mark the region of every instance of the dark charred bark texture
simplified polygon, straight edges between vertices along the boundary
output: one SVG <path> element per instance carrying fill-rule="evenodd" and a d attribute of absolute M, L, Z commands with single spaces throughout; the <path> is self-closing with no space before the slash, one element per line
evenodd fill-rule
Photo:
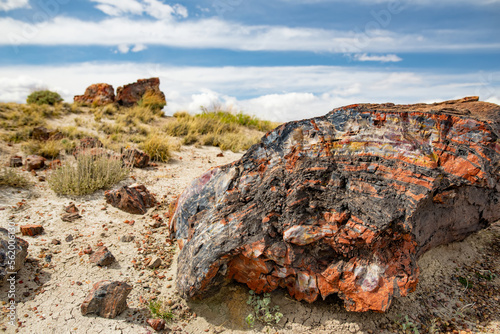
<path fill-rule="evenodd" d="M 474 97 L 460 100 L 433 104 L 401 105 L 353 105 L 336 109 L 323 117 L 287 123 L 270 132 L 238 161 L 209 171 L 194 181 L 179 198 L 171 226 L 182 249 L 179 255 L 177 288 L 185 298 L 202 298 L 231 280 L 243 283 L 259 293 L 282 287 L 298 300 L 312 301 L 336 293 L 345 301 L 346 309 L 353 311 L 386 311 L 394 297 L 404 296 L 416 288 L 419 270 L 417 264 L 418 257 L 428 249 L 461 239 L 500 218 L 499 153 L 500 106 L 479 102 Z"/>

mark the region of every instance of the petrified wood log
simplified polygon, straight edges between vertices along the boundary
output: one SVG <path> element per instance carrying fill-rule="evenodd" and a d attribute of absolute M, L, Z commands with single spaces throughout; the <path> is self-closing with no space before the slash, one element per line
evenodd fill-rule
<path fill-rule="evenodd" d="M 335 109 L 326 116 L 284 124 L 267 134 L 260 143 L 251 147 L 241 160 L 209 171 L 194 181 L 179 198 L 171 226 L 182 249 L 179 255 L 177 289 L 187 298 L 203 297 L 232 279 L 245 284 L 258 293 L 284 287 L 296 299 L 310 302 L 337 293 L 345 302 L 345 307 L 352 311 L 386 311 L 394 297 L 404 296 L 416 288 L 419 270 L 417 264 L 418 257 L 430 248 L 461 239 L 500 218 L 500 140 L 500 106 L 479 102 L 475 97 L 427 105 L 360 104 Z"/>

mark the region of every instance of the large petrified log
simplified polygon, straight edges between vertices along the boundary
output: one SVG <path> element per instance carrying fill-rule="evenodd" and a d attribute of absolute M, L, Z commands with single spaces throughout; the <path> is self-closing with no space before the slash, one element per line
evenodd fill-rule
<path fill-rule="evenodd" d="M 267 134 L 238 161 L 209 171 L 194 181 L 179 198 L 171 226 L 182 249 L 179 255 L 177 289 L 187 298 L 203 297 L 232 279 L 245 284 L 258 293 L 284 287 L 295 299 L 310 301 L 336 293 L 345 301 L 345 307 L 352 311 L 387 311 L 394 296 L 403 296 L 415 289 L 418 281 L 417 257 L 430 248 L 461 239 L 500 218 L 500 140 L 500 106 L 466 98 L 461 100 L 426 105 L 360 104 L 335 109 L 326 116 L 284 124 Z"/>

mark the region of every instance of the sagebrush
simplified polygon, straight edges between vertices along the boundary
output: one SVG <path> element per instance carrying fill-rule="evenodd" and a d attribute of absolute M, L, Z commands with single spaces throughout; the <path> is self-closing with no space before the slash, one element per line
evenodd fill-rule
<path fill-rule="evenodd" d="M 79 196 L 94 193 L 96 190 L 108 188 L 128 177 L 130 170 L 123 162 L 120 156 L 109 153 L 101 149 L 92 149 L 88 150 L 83 150 L 78 152 L 76 159 L 73 163 L 67 162 L 50 174 L 47 180 L 51 189 L 58 194 L 67 195 L 75 195 Z"/>

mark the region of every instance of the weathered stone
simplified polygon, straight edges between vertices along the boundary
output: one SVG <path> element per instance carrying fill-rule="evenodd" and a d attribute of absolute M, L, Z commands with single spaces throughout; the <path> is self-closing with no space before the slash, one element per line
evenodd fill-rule
<path fill-rule="evenodd" d="M 95 284 L 81 305 L 81 311 L 83 315 L 91 314 L 95 314 L 105 318 L 114 318 L 127 308 L 127 304 L 126 300 L 133 287 L 124 282 L 113 281 L 105 280 L 106 281 L 101 281 Z"/>
<path fill-rule="evenodd" d="M 80 140 L 80 148 L 84 149 L 97 148 L 103 147 L 103 146 L 102 142 L 98 139 L 93 137 L 85 137 Z"/>
<path fill-rule="evenodd" d="M 121 243 L 122 242 L 126 242 L 124 243 L 132 242 L 135 238 L 134 236 L 130 235 L 125 235 L 120 238 Z"/>
<path fill-rule="evenodd" d="M 43 141 L 52 140 L 59 140 L 65 137 L 64 136 L 61 132 L 60 132 L 56 130 L 50 130 L 44 127 L 34 127 L 31 133 L 31 138 L 35 140 Z"/>
<path fill-rule="evenodd" d="M 117 89 L 117 95 L 116 100 L 119 104 L 123 106 L 130 107 L 136 105 L 141 99 L 146 92 L 151 92 L 157 94 L 165 102 L 165 96 L 163 92 L 161 92 L 159 87 L 160 83 L 159 78 L 152 78 L 148 79 L 141 79 L 134 83 L 126 85 Z"/>
<path fill-rule="evenodd" d="M 65 212 L 70 213 L 79 213 L 79 211 L 75 204 L 73 203 L 71 203 L 67 206 L 65 206 Z"/>
<path fill-rule="evenodd" d="M 21 156 L 11 156 L 10 159 L 9 166 L 14 168 L 19 167 L 21 167 L 23 165 L 22 158 Z"/>
<path fill-rule="evenodd" d="M 80 214 L 76 212 L 77 213 L 66 213 L 61 216 L 61 219 L 66 222 L 72 222 L 81 218 L 81 216 Z"/>
<path fill-rule="evenodd" d="M 177 289 L 185 298 L 202 298 L 232 279 L 245 284 L 258 293 L 271 291 L 279 287 L 286 288 L 293 298 L 310 302 L 337 293 L 345 302 L 345 307 L 352 311 L 387 311 L 394 297 L 405 296 L 416 288 L 419 270 L 417 264 L 418 257 L 430 248 L 462 239 L 500 218 L 500 106 L 471 99 L 426 105 L 360 104 L 335 109 L 326 116 L 284 124 L 269 133 L 237 162 L 210 170 L 194 181 L 179 198 L 171 226 L 182 249 L 178 258 Z"/>
<path fill-rule="evenodd" d="M 21 269 L 25 261 L 29 244 L 25 240 L 15 237 L 15 231 L 13 230 L 9 232 L 6 228 L 0 228 L 0 286 L 2 286 L 9 277 L 8 273 L 16 272 Z"/>
<path fill-rule="evenodd" d="M 20 230 L 23 236 L 35 236 L 43 233 L 43 226 L 38 224 L 30 224 L 28 225 L 24 225 L 20 226 Z"/>
<path fill-rule="evenodd" d="M 74 101 L 83 105 L 92 106 L 102 106 L 116 102 L 115 101 L 115 95 L 113 86 L 105 83 L 99 83 L 97 84 L 93 84 L 86 89 L 84 95 L 80 95 L 74 96 Z"/>
<path fill-rule="evenodd" d="M 128 149 L 123 152 L 122 157 L 122 158 L 126 164 L 131 165 L 136 168 L 144 168 L 148 166 L 150 159 L 149 155 L 137 149 Z"/>
<path fill-rule="evenodd" d="M 29 155 L 26 159 L 25 163 L 27 172 L 28 171 L 37 170 L 42 168 L 46 165 L 45 164 L 46 159 L 40 156 L 36 155 Z"/>
<path fill-rule="evenodd" d="M 66 236 L 65 240 L 66 242 L 70 242 L 74 240 L 74 238 L 71 234 L 67 236 Z"/>
<path fill-rule="evenodd" d="M 163 319 L 148 319 L 147 322 L 155 331 L 162 331 L 164 328 L 165 330 L 166 321 Z"/>
<path fill-rule="evenodd" d="M 154 269 L 158 268 L 161 264 L 162 262 L 161 258 L 157 257 L 153 257 L 148 265 L 148 266 L 150 269 Z"/>
<path fill-rule="evenodd" d="M 123 211 L 133 214 L 145 214 L 148 208 L 154 207 L 156 201 L 153 195 L 149 193 L 149 192 L 144 185 L 136 185 L 124 186 L 116 190 L 106 191 L 105 194 L 106 202 Z"/>
<path fill-rule="evenodd" d="M 91 263 L 95 264 L 95 265 L 103 267 L 104 266 L 108 266 L 114 262 L 115 258 L 109 250 L 105 246 L 101 246 L 92 254 L 91 254 L 89 259 Z"/>

